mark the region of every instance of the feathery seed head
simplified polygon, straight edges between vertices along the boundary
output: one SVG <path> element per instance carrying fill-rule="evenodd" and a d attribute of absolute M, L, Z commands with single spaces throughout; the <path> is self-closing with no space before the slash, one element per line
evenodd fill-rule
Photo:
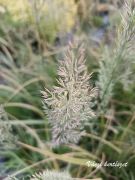
<path fill-rule="evenodd" d="M 122 17 L 121 26 L 118 28 L 117 37 L 113 50 L 111 48 L 111 51 L 106 47 L 99 65 L 99 78 L 97 84 L 100 90 L 100 97 L 101 103 L 99 109 L 99 110 L 104 111 L 108 105 L 109 101 L 113 94 L 113 88 L 116 83 L 116 82 L 120 81 L 126 89 L 129 85 L 129 84 L 134 82 L 135 79 L 134 79 L 132 66 L 134 62 L 135 52 L 135 11 L 132 7 L 132 1 L 128 0 L 125 0 L 125 2 L 121 15 Z"/>
<path fill-rule="evenodd" d="M 30 180 L 72 180 L 71 176 L 66 172 L 59 172 L 51 171 L 47 170 L 49 171 L 45 171 L 42 173 L 37 174 L 33 176 Z"/>
<path fill-rule="evenodd" d="M 61 61 L 59 66 L 58 73 L 59 77 L 57 81 L 58 85 L 54 87 L 52 91 L 46 90 L 42 92 L 44 100 L 44 105 L 45 111 L 48 116 L 48 119 L 52 127 L 52 133 L 53 141 L 55 145 L 71 143 L 77 143 L 84 132 L 82 130 L 84 126 L 85 122 L 94 117 L 95 115 L 92 109 L 93 100 L 97 95 L 97 89 L 90 86 L 89 81 L 92 76 L 87 73 L 87 69 L 85 63 L 84 49 L 83 46 L 77 48 L 70 44 L 67 51 L 65 55 L 65 60 Z"/>
<path fill-rule="evenodd" d="M 4 149 L 13 148 L 14 148 L 14 146 L 16 139 L 13 135 L 12 132 L 12 128 L 10 123 L 9 122 L 7 115 L 2 106 L 1 104 L 0 107 L 0 148 Z"/>

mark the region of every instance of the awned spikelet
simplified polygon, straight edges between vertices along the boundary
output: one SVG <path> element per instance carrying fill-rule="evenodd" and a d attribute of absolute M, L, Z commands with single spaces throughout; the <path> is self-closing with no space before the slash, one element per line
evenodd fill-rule
<path fill-rule="evenodd" d="M 95 114 L 92 109 L 93 104 L 93 100 L 97 97 L 97 89 L 90 86 L 89 81 L 92 75 L 88 75 L 86 66 L 85 65 L 84 49 L 83 46 L 78 47 L 74 47 L 70 44 L 66 53 L 64 60 L 60 62 L 58 73 L 59 77 L 57 81 L 57 86 L 53 87 L 52 92 L 47 89 L 42 92 L 44 100 L 44 108 L 47 115 L 52 128 L 52 132 L 53 144 L 57 145 L 62 144 L 73 143 L 77 143 L 82 135 L 83 135 L 84 131 L 83 132 L 84 124 L 95 116 Z"/>

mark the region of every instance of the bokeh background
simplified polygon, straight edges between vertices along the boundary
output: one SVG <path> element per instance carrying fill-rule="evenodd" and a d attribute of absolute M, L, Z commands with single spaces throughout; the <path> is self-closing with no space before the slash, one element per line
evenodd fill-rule
<path fill-rule="evenodd" d="M 43 111 L 41 91 L 46 87 L 51 89 L 53 85 L 57 84 L 56 80 L 57 76 L 58 62 L 61 60 L 69 42 L 84 43 L 85 46 L 88 71 L 93 72 L 92 83 L 96 85 L 95 81 L 98 75 L 97 73 L 103 50 L 106 46 L 111 49 L 116 37 L 118 27 L 121 19 L 120 12 L 119 12 L 123 5 L 124 0 L 0 0 L 0 104 L 3 105 L 8 117 L 9 121 L 13 126 L 13 133 L 22 144 L 13 149 L 9 148 L 4 149 L 0 146 L 0 178 L 2 179 L 8 175 L 12 174 L 16 175 L 18 179 L 25 177 L 24 179 L 30 179 L 26 176 L 45 169 L 68 170 L 73 177 L 80 178 L 101 178 L 104 180 L 135 180 L 135 122 L 135 83 L 133 83 L 125 90 L 120 82 L 116 84 L 113 96 L 110 100 L 109 108 L 109 116 L 101 117 L 96 121 L 92 130 L 88 126 L 87 130 L 91 135 L 82 139 L 79 144 L 59 147 L 54 149 L 50 148 L 49 143 L 51 139 L 50 127 L 46 116 Z M 92 159 L 99 162 L 106 160 L 110 162 L 128 162 L 128 167 L 124 168 L 116 168 L 108 167 L 95 170 L 96 169 L 82 165 L 84 161 Z M 71 157 L 73 162 L 69 160 Z M 108 123 L 106 128 L 106 121 Z"/>

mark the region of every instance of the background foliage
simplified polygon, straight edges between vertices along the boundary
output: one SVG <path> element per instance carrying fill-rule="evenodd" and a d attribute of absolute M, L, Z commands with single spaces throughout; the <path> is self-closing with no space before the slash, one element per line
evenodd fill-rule
<path fill-rule="evenodd" d="M 134 10 L 134 1 L 131 8 L 127 3 L 123 16 L 123 25 L 120 25 L 121 19 L 120 13 L 124 3 L 122 0 L 109 1 L 79 0 L 24 0 L 0 0 L 0 102 L 5 110 L 5 115 L 12 126 L 12 133 L 15 137 L 14 141 L 15 147 L 8 146 L 3 150 L 4 146 L 0 145 L 0 178 L 3 179 L 9 175 L 13 175 L 18 179 L 29 179 L 30 175 L 41 172 L 47 169 L 58 171 L 68 171 L 73 178 L 88 179 L 100 178 L 104 180 L 135 180 L 135 122 L 135 81 L 134 77 L 135 69 L 134 47 L 135 23 Z M 103 92 L 109 98 L 104 103 L 100 93 L 97 99 L 98 104 L 94 106 L 94 110 L 97 111 L 97 118 L 93 118 L 92 122 L 86 124 L 86 133 L 77 144 L 62 145 L 55 148 L 51 147 L 51 129 L 46 115 L 43 110 L 42 97 L 41 92 L 45 87 L 49 89 L 58 84 L 56 80 L 58 65 L 62 60 L 69 41 L 83 43 L 86 50 L 86 63 L 89 73 L 93 72 L 91 83 L 99 88 L 99 92 L 104 89 L 109 76 L 112 82 L 109 85 L 110 90 Z M 90 160 L 98 162 L 117 162 L 129 162 L 126 168 L 119 168 L 105 167 L 99 168 L 87 167 L 86 162 Z M 2 116 L 0 116 L 0 134 L 5 127 Z M 125 41 L 127 46 L 122 46 Z M 117 71 L 112 71 L 115 66 Z M 120 80 L 116 81 L 117 77 Z"/>

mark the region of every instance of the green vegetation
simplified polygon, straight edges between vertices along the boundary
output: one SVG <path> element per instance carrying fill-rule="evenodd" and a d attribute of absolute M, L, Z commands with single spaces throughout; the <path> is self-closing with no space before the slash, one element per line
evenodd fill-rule
<path fill-rule="evenodd" d="M 44 1 L 26 0 L 23 6 L 20 7 L 22 0 L 14 1 L 0 0 L 0 111 L 0 179 L 35 180 L 41 179 L 68 180 L 135 180 L 135 174 L 135 92 L 135 46 L 134 42 L 135 38 L 135 15 L 134 4 L 127 0 L 121 6 L 121 3 L 109 3 L 101 4 L 92 0 L 75 0 L 63 1 L 65 0 Z M 112 163 L 116 162 L 123 163 L 127 163 L 127 167 L 108 167 L 103 165 L 105 162 Z M 102 163 L 102 166 L 97 169 L 88 163 Z M 74 48 L 74 44 L 80 47 L 79 51 Z M 70 41 L 74 41 L 71 46 Z M 79 45 L 83 43 L 85 47 Z M 84 58 L 86 53 L 86 63 Z"/>

